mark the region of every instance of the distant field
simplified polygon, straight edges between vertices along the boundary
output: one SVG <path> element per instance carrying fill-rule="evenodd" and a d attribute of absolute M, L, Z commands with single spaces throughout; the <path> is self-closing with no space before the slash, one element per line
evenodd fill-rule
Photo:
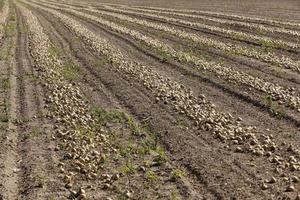
<path fill-rule="evenodd" d="M 226 12 L 245 15 L 250 15 L 258 17 L 260 16 L 281 18 L 292 20 L 299 20 L 300 14 L 300 2 L 296 0 L 289 0 L 285 1 L 277 0 L 267 0 L 263 1 L 257 0 L 202 0 L 189 0 L 183 1 L 179 0 L 171 1 L 166 0 L 162 1 L 157 0 L 153 1 L 141 0 L 115 0 L 109 1 L 102 0 L 100 1 L 87 1 L 90 3 L 112 3 L 129 5 L 136 6 L 149 6 L 170 8 L 187 9 L 204 10 L 211 11 Z"/>

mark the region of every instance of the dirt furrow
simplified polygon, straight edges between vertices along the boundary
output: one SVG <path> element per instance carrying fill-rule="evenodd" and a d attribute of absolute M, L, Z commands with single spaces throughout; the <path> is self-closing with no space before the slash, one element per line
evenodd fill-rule
<path fill-rule="evenodd" d="M 35 119 L 38 114 L 37 107 L 38 106 L 34 92 L 34 88 L 32 80 L 33 76 L 32 72 L 30 69 L 32 64 L 28 55 L 27 48 L 27 36 L 24 31 L 25 29 L 23 19 L 19 12 L 17 12 L 18 24 L 18 38 L 16 54 L 16 59 L 17 71 L 19 90 L 19 114 L 18 118 L 20 126 L 20 129 L 18 149 L 20 156 L 20 171 L 19 173 L 20 177 L 19 182 L 20 186 L 18 195 L 22 196 L 23 198 L 30 197 L 31 183 L 33 181 L 30 176 L 34 176 L 34 173 L 31 173 L 31 165 L 36 161 L 36 157 L 31 154 L 32 148 L 30 141 L 26 140 L 31 131 L 33 131 L 34 127 L 41 127 L 37 123 Z M 40 130 L 34 130 L 38 132 Z M 39 165 L 38 161 L 36 164 Z"/>
<path fill-rule="evenodd" d="M 43 118 L 42 104 L 43 92 L 36 79 L 36 75 L 33 70 L 33 63 L 30 57 L 28 47 L 28 36 L 25 31 L 26 29 L 23 18 L 17 9 L 18 29 L 18 35 L 16 53 L 16 69 L 18 90 L 17 88 L 18 96 L 18 108 L 17 106 L 18 113 L 16 119 L 19 129 L 17 148 L 18 158 L 19 156 L 18 165 L 18 188 L 15 189 L 15 192 L 19 198 L 24 199 L 37 199 L 35 198 L 43 199 L 46 193 L 47 194 L 51 192 L 47 189 L 48 183 L 52 176 L 47 174 L 52 174 L 46 170 L 52 162 L 51 157 L 51 152 L 48 148 L 49 140 L 45 134 L 50 131 L 47 128 L 47 123 Z"/>

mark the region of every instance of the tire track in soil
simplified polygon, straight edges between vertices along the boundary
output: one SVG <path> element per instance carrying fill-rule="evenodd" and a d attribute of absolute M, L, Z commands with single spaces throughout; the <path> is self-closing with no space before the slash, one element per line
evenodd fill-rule
<path fill-rule="evenodd" d="M 18 35 L 16 53 L 16 57 L 17 91 L 18 95 L 17 116 L 16 116 L 19 121 L 18 126 L 19 131 L 17 149 L 19 159 L 18 164 L 18 187 L 15 192 L 19 191 L 18 195 L 20 199 L 46 199 L 44 197 L 52 193 L 47 187 L 48 183 L 52 177 L 53 172 L 50 173 L 46 171 L 53 162 L 51 154 L 47 148 L 49 145 L 49 139 L 47 139 L 47 133 L 49 133 L 48 125 L 43 118 L 42 104 L 42 98 L 44 95 L 41 87 L 37 86 L 37 83 L 33 69 L 33 63 L 29 54 L 28 34 L 27 36 L 24 20 L 19 10 L 17 8 L 17 14 L 18 24 L 17 22 Z"/>
<path fill-rule="evenodd" d="M 221 157 L 228 157 L 229 161 L 231 156 L 227 153 L 222 151 L 219 144 L 216 144 L 212 141 L 197 138 L 192 134 L 195 130 L 187 131 L 192 133 L 188 135 L 183 136 L 180 134 L 172 132 L 171 128 L 165 128 L 173 126 L 169 123 L 173 120 L 171 119 L 167 120 L 167 121 L 156 115 L 151 113 L 152 114 L 146 115 L 147 116 L 155 116 L 155 119 L 151 120 L 152 126 L 155 132 L 161 132 L 161 130 L 169 129 L 171 131 L 161 135 L 161 139 L 168 148 L 168 150 L 175 154 L 173 157 L 177 159 L 182 164 L 194 170 L 194 174 L 198 175 L 196 180 L 201 183 L 205 185 L 212 193 L 219 197 L 223 196 L 232 196 L 237 195 L 233 185 L 232 188 L 227 188 L 228 194 L 224 194 L 224 189 L 219 188 L 225 186 L 215 186 L 219 184 L 213 184 L 217 179 L 216 169 L 218 164 L 214 163 L 218 160 L 223 165 L 218 167 L 221 168 L 225 171 L 229 168 L 232 172 L 220 172 L 223 173 L 220 177 L 226 177 L 230 176 L 229 173 L 234 173 L 232 177 L 236 177 L 237 173 L 239 178 L 243 177 L 245 182 L 248 178 L 248 184 L 247 188 L 252 187 L 256 187 L 255 193 L 253 190 L 252 195 L 262 196 L 267 197 L 259 191 L 258 186 L 254 184 L 258 178 L 252 170 L 247 169 L 247 167 L 236 160 L 245 160 L 245 158 L 240 159 L 236 159 L 235 162 L 239 163 L 237 167 L 231 166 L 233 162 L 232 163 L 224 161 Z M 104 69 L 102 73 L 98 73 L 98 77 L 102 75 L 104 77 L 96 78 L 96 80 L 100 80 L 107 86 L 109 90 L 116 92 L 114 92 L 119 100 L 121 102 L 129 107 L 132 113 L 137 113 L 135 114 L 141 121 L 146 116 L 142 114 L 139 114 L 144 110 L 145 113 L 150 113 L 150 106 L 152 110 L 158 106 L 151 105 L 145 109 L 139 107 L 137 110 L 138 105 L 133 105 L 127 102 L 131 100 L 125 98 L 130 98 L 134 103 L 138 104 L 138 101 L 133 101 L 132 96 L 128 90 L 129 84 L 126 89 L 126 84 L 122 83 L 123 84 L 112 83 L 111 84 L 112 80 L 105 80 L 105 76 L 109 76 L 108 73 L 104 73 Z M 193 158 L 194 152 L 210 152 L 205 155 L 210 155 L 210 158 L 200 158 L 195 155 L 198 158 Z M 83 48 L 81 47 L 73 48 L 72 52 L 77 50 Z M 212 149 L 214 145 L 219 148 L 210 151 L 207 149 Z M 182 144 L 178 144 L 178 141 L 186 141 L 184 145 Z M 199 163 L 207 163 L 208 166 L 199 165 Z M 110 71 L 109 70 L 110 76 L 117 76 Z M 69 37 L 70 44 L 70 36 L 64 36 L 67 41 Z M 207 168 L 214 168 L 214 173 Z M 235 185 L 242 180 L 235 180 Z M 222 156 L 220 155 L 216 156 L 221 150 Z M 245 176 L 245 169 L 249 171 L 246 174 Z M 145 99 L 141 102 L 147 103 Z M 189 146 L 188 150 L 183 148 Z M 243 173 L 237 172 L 243 170 Z M 47 18 L 51 18 L 47 14 Z M 166 123 L 162 125 L 162 121 Z M 188 154 L 187 158 L 183 158 Z M 245 155 L 237 155 L 243 157 Z M 210 167 L 208 163 L 212 163 Z M 112 81 L 117 82 L 117 79 Z M 161 110 L 159 114 L 162 114 Z M 213 160 L 210 160 L 211 156 Z M 211 184 L 214 185 L 212 188 Z M 190 151 L 192 149 L 195 151 Z M 190 157 L 192 157 L 193 162 Z M 199 160 L 197 162 L 194 160 Z M 255 180 L 252 182 L 253 178 Z M 245 195 L 246 192 L 242 194 Z M 48 20 L 50 21 L 54 19 Z M 124 88 L 120 86 L 124 86 Z M 143 105 L 144 107 L 147 105 Z M 94 67 L 90 66 L 92 68 Z"/>
<path fill-rule="evenodd" d="M 252 108 L 247 111 L 253 113 L 252 109 L 254 109 L 261 113 L 267 117 L 274 117 L 274 113 L 269 106 L 262 102 L 262 97 L 266 97 L 265 93 L 258 91 L 254 91 L 246 86 L 233 84 L 231 85 L 227 80 L 222 80 L 206 72 L 199 73 L 199 71 L 192 69 L 192 66 L 184 66 L 178 63 L 171 61 L 167 61 L 162 64 L 159 56 L 151 51 L 143 48 L 135 41 L 118 33 L 109 30 L 95 22 L 89 21 L 81 17 L 75 16 L 72 14 L 66 14 L 75 18 L 88 27 L 96 33 L 100 32 L 104 34 L 106 38 L 107 38 L 117 46 L 126 54 L 132 54 L 131 57 L 137 59 L 144 63 L 144 59 L 152 63 L 156 63 L 155 67 L 160 66 L 159 72 L 168 76 L 171 74 L 180 73 L 177 76 L 181 81 L 190 82 L 195 79 L 194 84 L 186 83 L 195 88 L 194 92 L 201 90 L 200 94 L 205 94 L 211 97 L 220 108 L 229 103 L 238 101 Z M 293 126 L 298 127 L 300 126 L 299 116 L 294 111 L 290 110 L 280 117 L 282 119 Z M 233 113 L 240 109 L 240 106 L 236 106 L 235 104 L 231 104 L 235 109 L 224 110 Z M 199 82 L 205 85 L 207 89 L 203 89 L 195 87 Z M 217 94 L 212 95 L 212 91 L 208 94 L 206 92 L 215 90 Z M 218 95 L 222 95 L 222 98 L 214 98 Z M 227 101 L 228 97 L 233 100 Z M 143 55 L 143 59 L 139 58 Z M 132 51 L 127 50 L 132 48 Z M 284 109 L 286 107 L 279 107 Z M 256 112 L 252 115 L 255 116 Z M 218 102 L 222 100 L 222 103 Z"/>
<path fill-rule="evenodd" d="M 9 80 L 10 87 L 7 96 L 9 102 L 10 102 L 7 114 L 9 118 L 5 137 L 3 134 L 4 140 L 1 149 L 1 156 L 2 164 L 1 162 L 0 193 L 0 199 L 9 199 L 7 200 L 17 199 L 18 183 L 18 176 L 17 172 L 18 162 L 19 157 L 17 152 L 18 134 L 18 128 L 13 121 L 13 119 L 17 119 L 17 97 L 18 99 L 17 90 L 17 81 L 16 64 L 13 59 L 3 61 L 4 66 L 6 66 L 5 70 L 7 73 Z M 15 50 L 13 47 L 9 52 L 8 46 L 10 42 L 14 44 L 16 43 L 16 39 L 15 35 L 9 42 L 5 34 L 2 41 L 1 48 L 6 48 L 7 54 L 8 52 L 12 59 L 15 57 Z M 10 15 L 15 14 L 14 8 L 10 7 Z"/>

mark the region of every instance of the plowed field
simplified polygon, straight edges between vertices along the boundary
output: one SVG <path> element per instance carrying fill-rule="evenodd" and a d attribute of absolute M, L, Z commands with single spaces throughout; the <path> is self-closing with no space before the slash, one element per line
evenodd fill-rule
<path fill-rule="evenodd" d="M 296 1 L 278 2 L 274 0 L 260 3 L 255 0 L 235 3 L 223 1 L 190 1 L 185 4 L 180 1 L 114 1 L 108 2 L 47 0 L 0 0 L 0 200 L 29 199 L 104 199 L 108 200 L 123 199 L 239 199 L 283 199 L 300 200 L 300 4 Z"/>

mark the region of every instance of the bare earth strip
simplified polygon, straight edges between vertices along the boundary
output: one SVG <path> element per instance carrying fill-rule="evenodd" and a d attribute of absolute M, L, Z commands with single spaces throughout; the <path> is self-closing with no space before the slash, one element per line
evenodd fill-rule
<path fill-rule="evenodd" d="M 15 56 L 16 36 L 15 29 L 10 37 L 6 36 L 7 38 L 2 47 L 7 52 L 5 53 L 6 57 L 4 59 L 7 61 L 2 61 L 1 69 L 7 74 L 9 82 L 8 93 L 7 97 L 9 102 L 7 106 L 9 106 L 7 115 L 8 119 L 8 126 L 6 129 L 7 133 L 1 137 L 5 140 L 1 149 L 2 153 L 1 158 L 3 160 L 1 172 L 1 197 L 4 199 L 17 199 L 18 195 L 18 177 L 19 167 L 18 163 L 19 159 L 18 151 L 17 147 L 19 139 L 18 137 L 19 133 L 18 127 L 15 123 L 17 116 L 18 95 L 17 90 L 18 86 L 17 81 L 17 73 L 15 59 L 14 61 Z M 13 8 L 11 8 L 11 15 L 16 19 L 15 13 Z"/>

